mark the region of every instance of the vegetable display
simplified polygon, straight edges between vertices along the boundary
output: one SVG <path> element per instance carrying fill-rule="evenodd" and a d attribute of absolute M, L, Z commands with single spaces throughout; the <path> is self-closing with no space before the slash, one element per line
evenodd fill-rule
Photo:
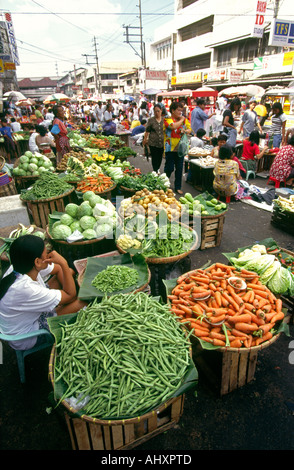
<path fill-rule="evenodd" d="M 37 200 L 48 199 L 54 197 L 60 196 L 73 188 L 73 186 L 67 183 L 55 173 L 47 172 L 42 172 L 39 177 L 35 182 L 30 189 L 24 190 L 21 194 L 21 198 L 26 201 L 31 200 Z"/>
<path fill-rule="evenodd" d="M 114 292 L 118 290 L 122 290 L 128 287 L 135 285 L 139 279 L 139 275 L 136 269 L 121 265 L 108 266 L 108 267 L 96 275 L 92 282 L 92 285 L 101 291 L 105 293 L 109 293 Z"/>
<path fill-rule="evenodd" d="M 190 216 L 197 216 L 214 215 L 218 215 L 223 212 L 227 209 L 227 204 L 220 202 L 208 193 L 206 192 L 194 197 L 189 193 L 185 193 L 184 196 L 180 197 L 179 200 L 186 210 L 188 210 Z"/>
<path fill-rule="evenodd" d="M 256 273 L 260 276 L 260 282 L 268 287 L 274 294 L 283 294 L 293 296 L 294 294 L 294 276 L 291 269 L 287 269 L 274 254 L 268 253 L 266 246 L 261 244 L 257 244 L 249 248 L 242 250 L 237 257 L 229 254 L 224 254 L 236 268 L 239 269 L 244 268 L 252 271 Z"/>
<path fill-rule="evenodd" d="M 169 308 L 147 294 L 141 292 L 134 294 L 119 294 L 103 298 L 101 302 L 94 302 L 79 312 L 74 323 L 69 324 L 65 322 L 59 326 L 62 331 L 61 340 L 57 342 L 57 352 L 54 370 L 54 390 L 56 399 L 63 400 L 78 396 L 77 405 L 83 404 L 81 411 L 85 415 L 102 419 L 112 419 L 139 416 L 168 400 L 184 387 L 187 373 L 191 364 L 189 338 L 174 315 L 171 316 Z"/>
<path fill-rule="evenodd" d="M 123 217 L 129 217 L 136 213 L 145 215 L 151 220 L 155 219 L 158 212 L 164 210 L 170 220 L 179 218 L 181 211 L 182 205 L 176 198 L 172 190 L 168 188 L 165 192 L 163 189 L 150 191 L 146 188 L 136 192 L 131 198 L 123 199 L 120 210 Z"/>
<path fill-rule="evenodd" d="M 104 199 L 89 190 L 83 196 L 83 202 L 79 205 L 72 203 L 66 204 L 64 213 L 54 213 L 50 216 L 49 232 L 53 239 L 58 239 L 65 240 L 73 234 L 77 232 L 77 237 L 80 233 L 82 239 L 83 238 L 87 240 L 103 237 L 113 232 L 116 225 L 116 211 L 114 205 L 108 200 Z"/>
<path fill-rule="evenodd" d="M 113 154 L 117 159 L 125 158 L 131 156 L 136 156 L 136 152 L 132 149 L 130 147 L 124 146 L 114 151 Z"/>
<path fill-rule="evenodd" d="M 282 301 L 275 296 L 269 289 L 260 282 L 259 276 L 254 273 L 242 268 L 240 272 L 233 267 L 220 263 L 216 263 L 205 270 L 197 269 L 180 277 L 168 297 L 172 312 L 181 318 L 181 322 L 188 324 L 200 341 L 217 347 L 248 348 L 259 345 L 269 340 L 277 333 L 279 325 L 285 317 L 282 308 Z M 234 286 L 229 282 L 232 277 L 239 277 L 246 285 L 245 289 Z"/>
<path fill-rule="evenodd" d="M 84 193 L 88 191 L 92 191 L 95 193 L 101 193 L 110 189 L 114 187 L 115 185 L 114 181 L 108 176 L 104 175 L 103 173 L 99 173 L 97 177 L 93 177 L 89 176 L 86 177 L 81 181 L 77 184 L 77 191 L 80 192 Z"/>
<path fill-rule="evenodd" d="M 18 165 L 13 168 L 13 176 L 38 176 L 44 172 L 54 172 L 55 170 L 54 166 L 49 158 L 42 154 L 37 152 L 33 153 L 28 151 L 19 158 Z"/>
<path fill-rule="evenodd" d="M 287 198 L 280 196 L 276 199 L 273 200 L 274 206 L 278 207 L 280 210 L 288 212 L 294 212 L 294 195 L 290 195 L 289 198 Z"/>
<path fill-rule="evenodd" d="M 164 174 L 157 175 L 156 171 L 145 175 L 138 175 L 132 176 L 134 175 L 125 174 L 121 180 L 120 178 L 120 185 L 124 187 L 138 191 L 145 188 L 150 191 L 159 190 L 165 190 L 170 187 L 170 181 L 168 177 Z"/>

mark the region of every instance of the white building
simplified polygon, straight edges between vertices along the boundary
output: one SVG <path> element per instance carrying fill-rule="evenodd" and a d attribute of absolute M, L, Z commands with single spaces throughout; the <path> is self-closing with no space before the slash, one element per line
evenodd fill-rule
<path fill-rule="evenodd" d="M 245 0 L 223 0 L 219 3 L 215 0 L 175 0 L 174 20 L 157 30 L 150 51 L 150 69 L 162 69 L 164 63 L 166 68 L 172 75 L 171 82 L 172 88 L 186 88 L 195 89 L 205 84 L 220 89 L 231 85 L 255 83 L 265 87 L 272 85 L 288 85 L 293 79 L 293 64 L 294 48 L 271 46 L 269 41 L 271 28 L 275 12 L 279 19 L 289 19 L 289 15 L 293 8 L 293 0 L 285 0 L 278 2 L 274 0 Z M 158 53 L 165 44 L 171 44 L 172 51 L 168 52 L 164 57 Z M 256 37 L 256 18 L 260 30 L 263 37 Z M 262 11 L 257 11 L 257 4 Z"/>

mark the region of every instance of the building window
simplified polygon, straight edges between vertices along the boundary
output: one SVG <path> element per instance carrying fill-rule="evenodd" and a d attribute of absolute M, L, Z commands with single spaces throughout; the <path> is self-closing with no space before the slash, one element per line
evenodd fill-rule
<path fill-rule="evenodd" d="M 185 41 L 190 39 L 213 31 L 214 14 L 210 16 L 205 18 L 201 20 L 187 26 L 183 28 L 179 29 L 180 40 Z"/>
<path fill-rule="evenodd" d="M 237 61 L 238 63 L 243 62 L 249 62 L 259 55 L 259 39 L 257 38 L 249 38 L 244 41 L 240 42 L 238 46 L 238 52 Z"/>
<path fill-rule="evenodd" d="M 157 45 L 157 60 L 161 60 L 167 58 L 171 56 L 171 42 L 167 42 L 169 43 L 161 43 Z"/>
<path fill-rule="evenodd" d="M 217 66 L 222 66 L 231 65 L 231 56 L 232 46 L 227 46 L 219 48 L 218 47 L 217 62 Z"/>
<path fill-rule="evenodd" d="M 211 53 L 207 53 L 209 54 L 204 54 L 185 59 L 179 61 L 179 68 L 180 73 L 185 72 L 199 70 L 197 69 L 209 68 L 210 66 L 211 57 Z"/>

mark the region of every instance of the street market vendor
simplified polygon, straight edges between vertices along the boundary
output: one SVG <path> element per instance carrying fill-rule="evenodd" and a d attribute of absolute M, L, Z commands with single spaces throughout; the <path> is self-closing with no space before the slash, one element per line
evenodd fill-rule
<path fill-rule="evenodd" d="M 71 149 L 70 146 L 69 139 L 67 135 L 67 128 L 64 122 L 65 118 L 64 109 L 62 105 L 55 105 L 53 108 L 53 113 L 55 117 L 53 121 L 53 125 L 51 131 L 51 132 L 54 137 L 56 146 L 57 156 L 57 163 L 59 163 L 64 154 L 69 153 Z"/>
<path fill-rule="evenodd" d="M 75 282 L 73 276 L 74 272 L 68 265 L 67 261 L 61 255 L 54 251 L 48 254 L 43 238 L 33 235 L 25 235 L 18 238 L 11 244 L 10 251 L 11 266 L 0 282 L 0 329 L 5 334 L 10 335 L 24 334 L 44 328 L 48 329 L 47 318 L 53 316 L 74 313 L 83 308 L 86 304 L 78 299 Z M 31 349 L 39 339 L 30 338 L 23 341 L 9 342 L 14 349 Z M 53 276 L 45 285 L 45 276 Z"/>
<path fill-rule="evenodd" d="M 238 163 L 232 159 L 233 155 L 233 151 L 231 147 L 227 143 L 219 148 L 219 160 L 215 163 L 214 172 L 214 176 L 213 187 L 216 193 L 221 197 L 230 197 L 234 195 L 238 192 L 238 182 L 241 178 L 239 167 Z"/>

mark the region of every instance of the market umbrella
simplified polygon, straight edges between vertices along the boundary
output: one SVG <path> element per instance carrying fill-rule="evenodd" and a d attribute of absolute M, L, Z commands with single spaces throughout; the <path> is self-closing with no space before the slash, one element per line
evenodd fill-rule
<path fill-rule="evenodd" d="M 20 100 L 15 103 L 16 106 L 24 107 L 28 107 L 34 105 L 35 103 L 35 101 L 30 99 L 29 97 L 28 99 Z"/>
<path fill-rule="evenodd" d="M 244 87 L 241 87 L 234 86 L 223 89 L 219 92 L 219 96 L 226 95 L 226 96 L 241 95 L 245 94 L 244 91 Z"/>
<path fill-rule="evenodd" d="M 132 96 L 128 95 L 124 95 L 124 97 L 122 98 L 125 102 L 125 100 L 128 101 L 133 101 L 134 99 Z"/>
<path fill-rule="evenodd" d="M 25 100 L 26 98 L 21 92 L 15 91 L 10 91 L 3 94 L 5 95 L 2 95 L 6 98 L 10 98 L 16 101 L 21 100 Z"/>
<path fill-rule="evenodd" d="M 62 93 L 56 93 L 46 97 L 46 99 L 42 102 L 45 104 L 55 103 L 64 102 L 69 102 L 70 100 L 70 98 L 66 95 Z"/>
<path fill-rule="evenodd" d="M 248 85 L 244 88 L 246 88 L 246 94 L 249 96 L 260 97 L 264 95 L 265 91 L 266 90 L 262 87 L 257 85 Z"/>
<path fill-rule="evenodd" d="M 147 89 L 141 92 L 142 94 L 149 95 L 158 95 L 156 94 L 161 93 L 162 90 L 157 89 L 153 88 L 149 88 L 151 89 Z"/>

